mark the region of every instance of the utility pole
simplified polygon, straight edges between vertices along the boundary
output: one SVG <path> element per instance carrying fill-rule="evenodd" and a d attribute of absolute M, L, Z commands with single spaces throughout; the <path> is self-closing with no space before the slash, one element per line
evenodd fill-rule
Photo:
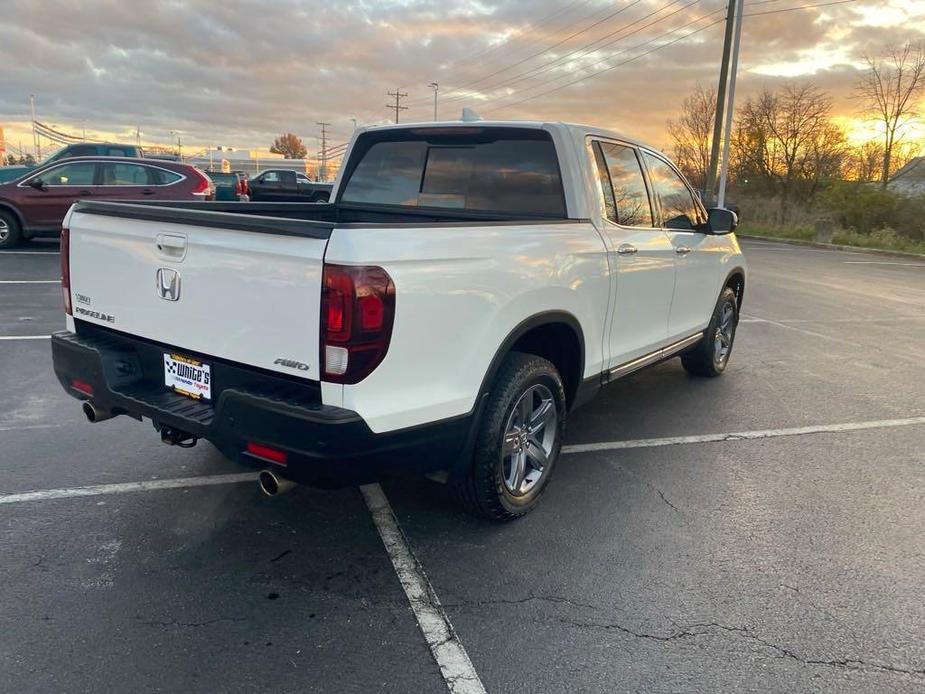
<path fill-rule="evenodd" d="M 729 155 L 737 71 L 741 35 L 743 8 L 743 0 L 737 0 L 735 28 L 732 50 L 730 73 L 729 95 L 726 114 L 725 133 L 723 148 L 723 159 L 721 169 L 719 189 L 717 200 L 717 207 L 723 207 L 725 200 L 725 192 L 729 163 Z"/>
<path fill-rule="evenodd" d="M 723 123 L 727 81 L 729 70 L 729 62 L 735 16 L 737 16 L 736 6 L 737 0 L 729 0 L 728 4 L 721 67 L 717 92 L 717 98 L 709 164 L 703 191 L 705 202 L 712 204 L 716 189 L 716 179 L 718 166 Z"/>
<path fill-rule="evenodd" d="M 395 111 L 395 123 L 399 123 L 399 112 L 408 109 L 408 107 L 400 105 L 400 100 L 408 96 L 408 93 L 401 93 L 400 88 L 393 92 L 387 92 L 388 96 L 395 98 L 395 105 L 387 104 L 386 107 Z"/>
<path fill-rule="evenodd" d="M 438 111 L 437 113 L 438 105 L 438 98 L 439 84 L 436 82 L 431 82 L 428 86 L 434 90 L 434 121 L 437 121 L 438 117 Z"/>
<path fill-rule="evenodd" d="M 41 160 L 41 152 L 39 135 L 36 130 L 35 107 L 35 98 L 34 94 L 30 94 L 30 102 L 33 137 L 33 146 L 36 157 L 36 164 Z"/>
<path fill-rule="evenodd" d="M 178 156 L 181 162 L 182 160 L 182 156 L 181 131 L 175 131 L 171 130 L 170 133 L 176 135 L 177 137 Z"/>
<path fill-rule="evenodd" d="M 320 159 L 319 178 L 322 182 L 326 182 L 327 147 L 326 144 L 326 128 L 332 124 L 325 122 L 317 122 L 315 123 L 321 127 L 321 144 Z"/>

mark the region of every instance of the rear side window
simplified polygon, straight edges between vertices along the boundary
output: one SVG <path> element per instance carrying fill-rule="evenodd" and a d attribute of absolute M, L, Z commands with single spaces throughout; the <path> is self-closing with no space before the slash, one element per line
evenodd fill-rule
<path fill-rule="evenodd" d="M 342 202 L 437 208 L 557 217 L 566 217 L 563 189 L 554 144 L 546 132 L 478 129 L 475 135 L 442 134 L 429 136 L 425 127 L 418 133 L 396 133 L 405 139 L 376 142 L 370 145 L 350 175 L 341 198 Z"/>
<path fill-rule="evenodd" d="M 106 163 L 103 166 L 103 185 L 118 186 L 143 186 L 152 184 L 157 182 L 150 179 L 148 167 L 136 164 Z"/>
<path fill-rule="evenodd" d="M 183 178 L 180 174 L 162 169 L 149 167 L 148 169 L 151 179 L 153 185 L 169 185 L 175 183 Z"/>
<path fill-rule="evenodd" d="M 602 180 L 608 209 L 608 216 L 616 214 L 610 218 L 622 225 L 636 227 L 653 227 L 652 216 L 649 198 L 645 182 L 636 152 L 633 148 L 613 143 L 600 142 L 600 151 L 606 173 L 599 173 L 600 177 L 609 179 L 609 191 L 608 181 Z"/>

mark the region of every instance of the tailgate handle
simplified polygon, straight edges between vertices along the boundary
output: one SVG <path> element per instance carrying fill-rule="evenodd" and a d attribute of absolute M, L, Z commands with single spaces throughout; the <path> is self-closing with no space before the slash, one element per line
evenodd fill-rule
<path fill-rule="evenodd" d="M 164 256 L 174 260 L 182 260 L 186 252 L 187 237 L 183 235 L 162 233 L 157 235 L 156 242 L 158 251 Z"/>

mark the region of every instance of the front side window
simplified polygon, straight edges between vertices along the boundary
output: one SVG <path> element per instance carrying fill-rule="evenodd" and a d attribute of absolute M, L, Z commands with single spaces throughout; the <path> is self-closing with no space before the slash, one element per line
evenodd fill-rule
<path fill-rule="evenodd" d="M 567 217 L 555 146 L 546 132 L 479 129 L 474 133 L 428 135 L 425 129 L 414 139 L 403 133 L 400 140 L 374 142 L 365 151 L 348 179 L 342 195 L 342 202 L 453 209 L 510 214 L 522 213 L 539 216 Z"/>
<path fill-rule="evenodd" d="M 116 186 L 138 186 L 149 185 L 151 182 L 149 176 L 147 167 L 135 164 L 111 163 L 103 164 L 103 185 Z"/>
<path fill-rule="evenodd" d="M 693 230 L 697 226 L 705 222 L 701 213 L 700 208 L 696 203 L 689 189 L 679 174 L 663 160 L 646 152 L 644 156 L 654 194 L 658 200 L 662 216 L 662 224 L 665 228 L 684 230 Z"/>
<path fill-rule="evenodd" d="M 276 183 L 280 180 L 279 176 L 277 172 L 266 172 L 261 178 L 260 176 L 259 182 L 264 183 Z"/>
<path fill-rule="evenodd" d="M 33 180 L 40 179 L 46 186 L 93 186 L 96 166 L 95 162 L 74 162 L 60 165 L 47 170 L 36 176 Z"/>
<path fill-rule="evenodd" d="M 603 142 L 601 147 L 610 181 L 617 221 L 621 225 L 636 227 L 652 227 L 652 214 L 646 185 L 636 153 L 633 148 L 613 143 Z"/>

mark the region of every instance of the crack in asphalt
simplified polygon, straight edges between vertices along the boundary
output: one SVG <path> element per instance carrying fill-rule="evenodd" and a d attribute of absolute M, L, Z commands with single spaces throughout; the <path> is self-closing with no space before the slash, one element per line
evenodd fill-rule
<path fill-rule="evenodd" d="M 807 658 L 790 649 L 763 638 L 746 627 L 726 625 L 718 622 L 700 622 L 682 626 L 669 619 L 674 628 L 673 632 L 662 634 L 639 631 L 616 622 L 603 622 L 583 621 L 558 617 L 555 621 L 578 628 L 614 630 L 636 638 L 662 643 L 712 634 L 717 630 L 725 633 L 752 640 L 775 652 L 778 658 L 790 659 L 803 664 L 849 669 L 875 671 L 921 677 L 925 676 L 925 669 L 907 668 L 850 657 L 827 659 Z M 532 595 L 518 599 L 468 600 L 451 603 L 444 603 L 445 607 L 478 607 L 496 605 L 521 605 L 528 602 L 535 601 L 570 605 L 575 607 L 599 610 L 599 606 L 578 602 L 559 596 Z"/>
<path fill-rule="evenodd" d="M 170 627 L 175 626 L 187 628 L 196 628 L 210 625 L 222 622 L 236 622 L 247 621 L 243 618 L 237 617 L 219 617 L 214 619 L 198 622 L 183 622 L 173 618 L 167 621 L 153 620 L 139 620 L 139 622 L 147 626 Z"/>

